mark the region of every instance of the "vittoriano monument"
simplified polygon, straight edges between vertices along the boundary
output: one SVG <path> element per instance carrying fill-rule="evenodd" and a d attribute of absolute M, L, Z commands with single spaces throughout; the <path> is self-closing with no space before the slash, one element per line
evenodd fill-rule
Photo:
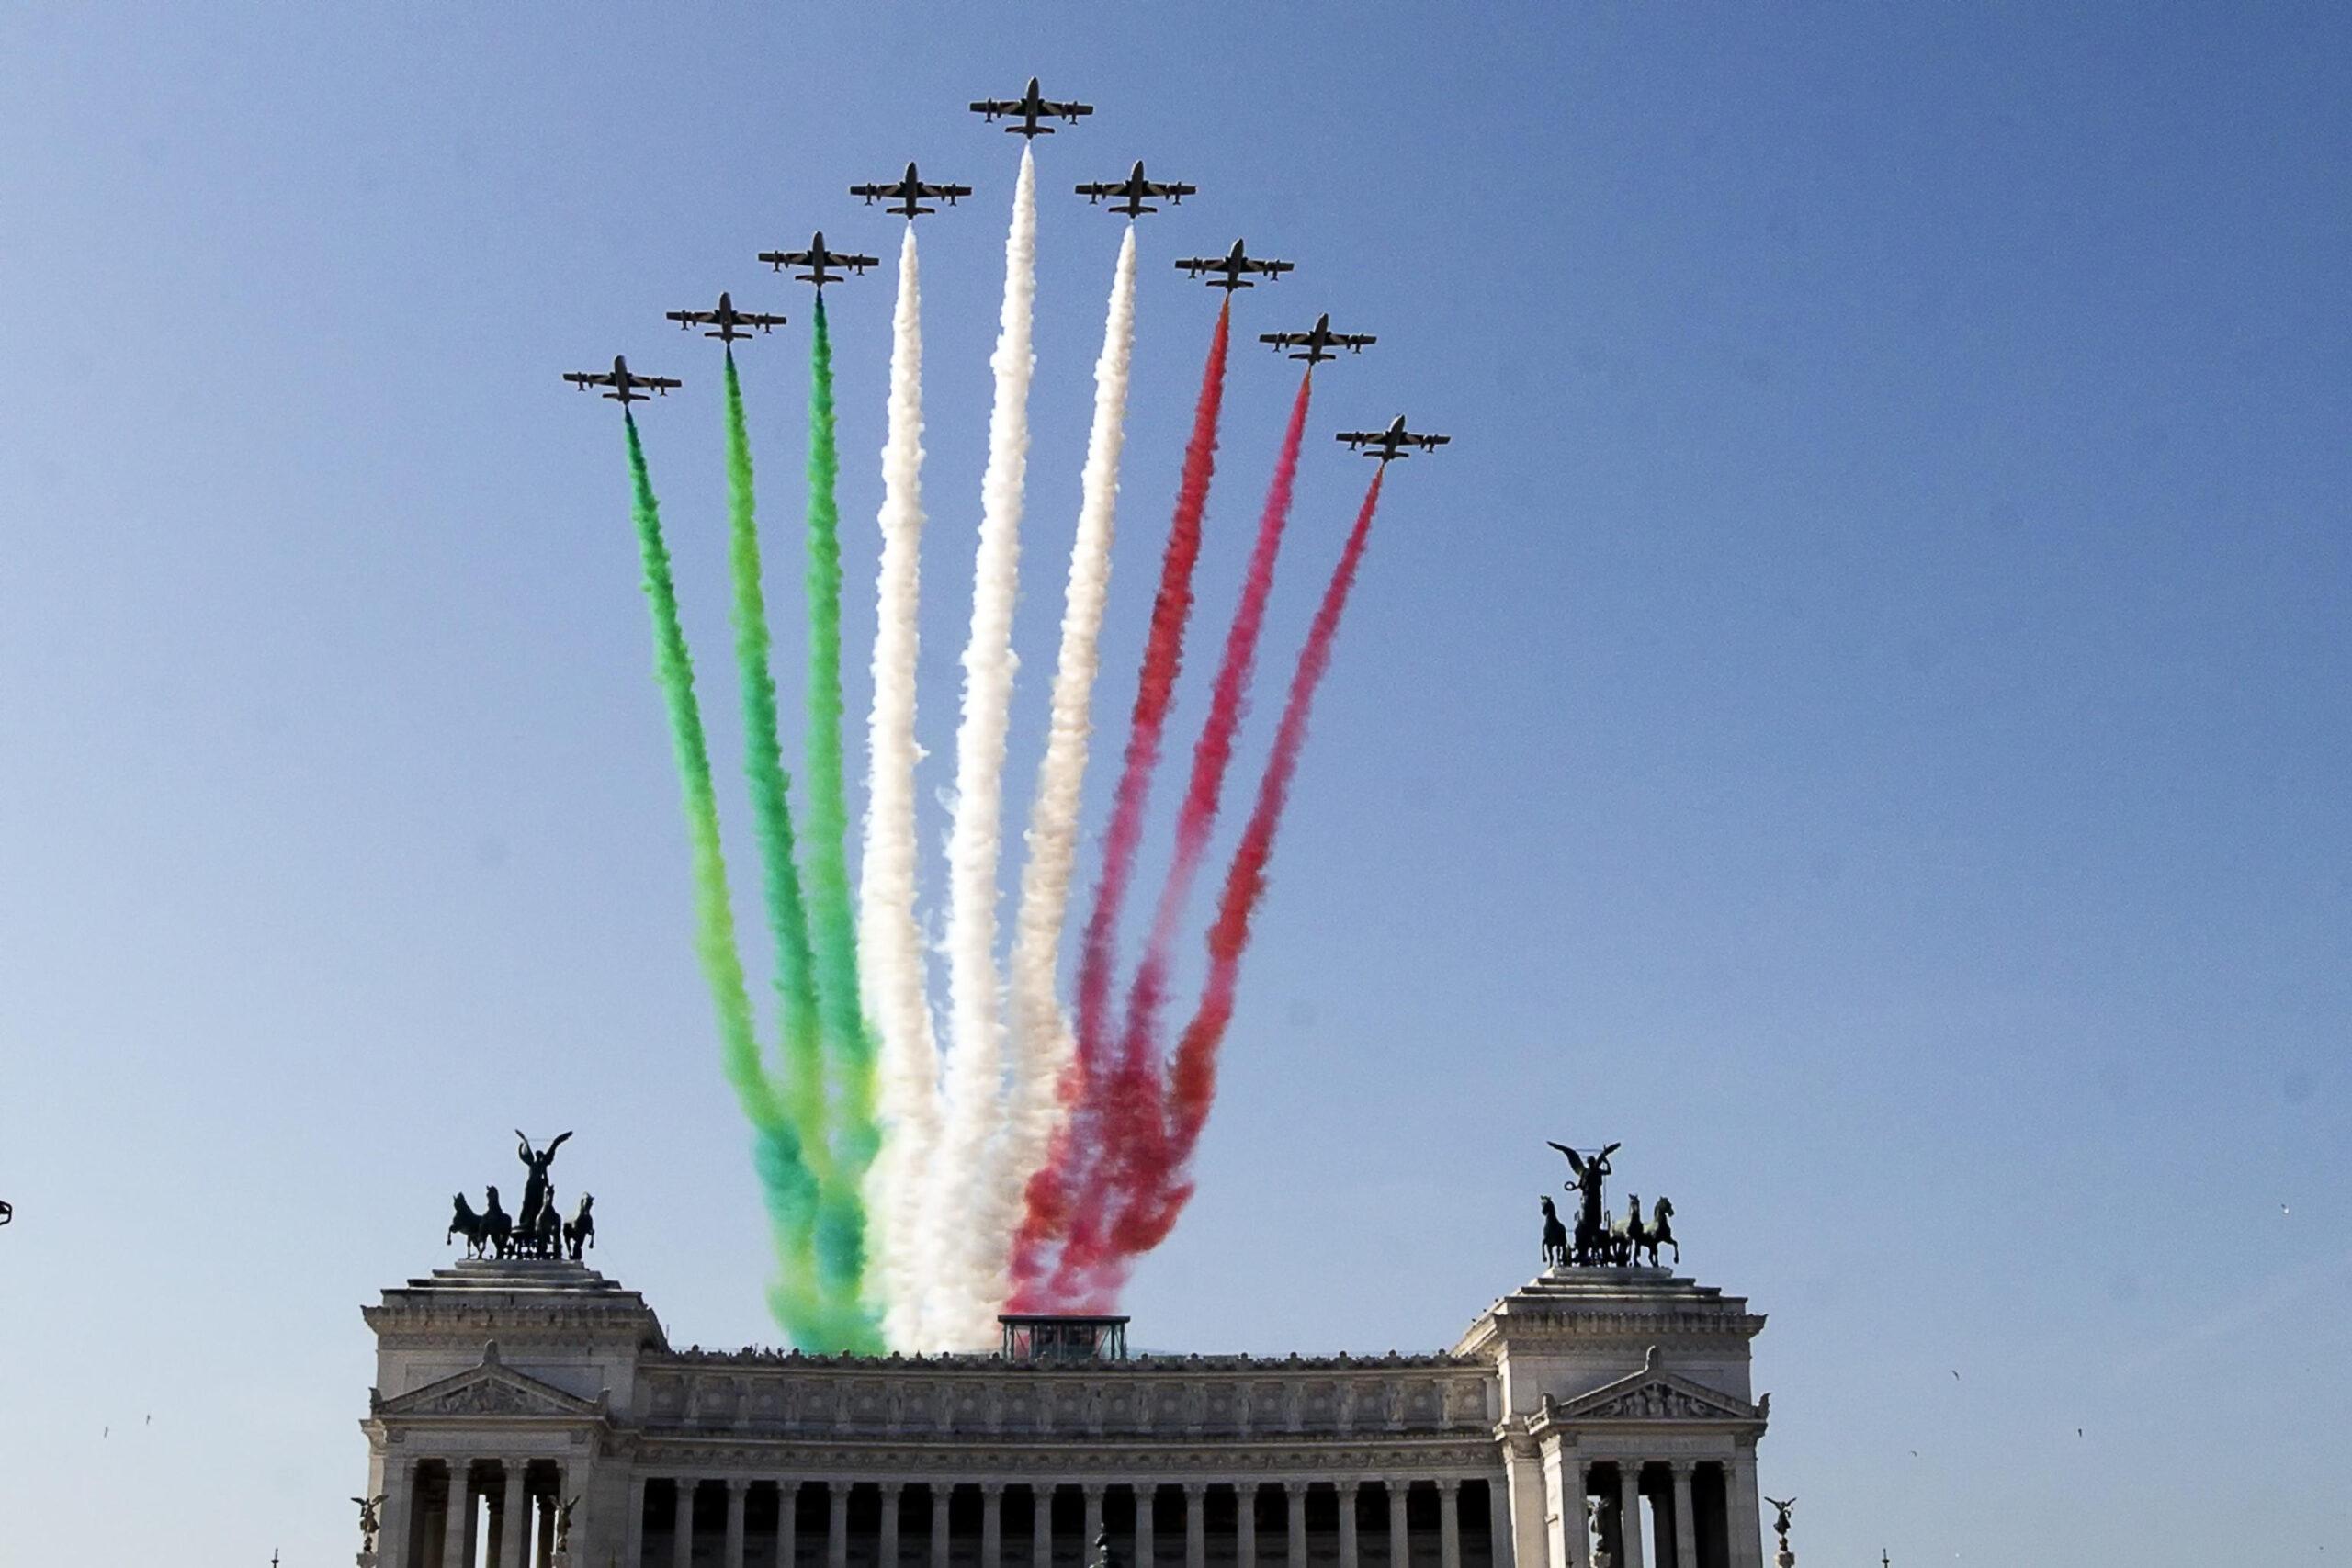
<path fill-rule="evenodd" d="M 468 1257 L 518 1258 L 581 1261 L 584 1249 L 594 1247 L 593 1194 L 583 1194 L 571 1221 L 560 1219 L 549 1170 L 559 1147 L 573 1134 L 566 1130 L 538 1150 L 519 1128 L 517 1155 L 526 1170 L 520 1213 L 510 1217 L 503 1209 L 496 1185 L 487 1186 L 485 1208 L 477 1213 L 462 1191 L 453 1196 L 453 1213 L 445 1240 L 464 1237 Z"/>
<path fill-rule="evenodd" d="M 1542 1257 L 1548 1266 L 1627 1267 L 1645 1252 L 1649 1266 L 1658 1267 L 1660 1247 L 1672 1247 L 1675 1263 L 1680 1264 L 1679 1247 L 1671 1229 L 1673 1204 L 1665 1197 L 1657 1198 L 1650 1217 L 1645 1221 L 1638 1194 L 1630 1195 L 1626 1215 L 1612 1224 L 1605 1213 L 1604 1181 L 1613 1171 L 1610 1158 L 1623 1145 L 1612 1142 L 1589 1156 L 1566 1145 L 1546 1141 L 1567 1160 L 1573 1179 L 1564 1189 L 1577 1196 L 1577 1213 L 1572 1235 L 1560 1220 L 1552 1198 L 1540 1199 L 1544 1220 Z"/>

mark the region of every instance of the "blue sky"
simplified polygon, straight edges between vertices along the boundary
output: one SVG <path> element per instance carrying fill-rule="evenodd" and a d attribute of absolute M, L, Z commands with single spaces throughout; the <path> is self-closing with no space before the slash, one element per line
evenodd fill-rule
<path fill-rule="evenodd" d="M 1322 378 L 1267 665 L 1283 670 L 1365 474 L 1325 433 L 1405 411 L 1457 439 L 1393 479 L 1282 846 L 1190 1214 L 1129 1292 L 1139 1342 L 1186 1348 L 1437 1348 L 1532 1269 L 1550 1138 L 1624 1141 L 1624 1183 L 1675 1198 L 1690 1270 L 1767 1311 L 1768 1491 L 1799 1494 L 1804 1561 L 2211 1562 L 2310 1562 L 2352 1528 L 2352 1439 L 2323 1417 L 2352 1393 L 2347 726 L 2347 38 L 2329 7 L 1266 7 L 129 8 L 30 6 L 0 16 L 0 1189 L 19 1217 L 0 1238 L 0 1504 L 13 1560 L 339 1561 L 371 1365 L 358 1303 L 437 1261 L 449 1190 L 512 1178 L 509 1128 L 578 1128 L 560 1186 L 597 1192 L 605 1268 L 649 1294 L 682 1342 L 769 1341 L 757 1201 L 689 949 L 684 856 L 610 414 L 554 379 L 620 352 L 690 384 L 646 421 L 709 692 L 724 694 L 716 363 L 658 317 L 717 292 L 797 318 L 744 359 L 775 554 L 794 536 L 805 298 L 751 258 L 810 231 L 886 254 L 897 227 L 841 194 L 913 159 L 979 193 L 923 231 L 927 318 L 926 799 L 945 784 L 1013 143 L 961 110 L 1035 73 L 1100 111 L 1039 148 L 1046 190 L 1148 161 L 1203 194 L 1150 223 L 1102 723 L 1123 711 L 1213 299 L 1165 264 L 1245 235 L 1301 270 L 1240 303 L 1248 333 L 1333 318 L 1383 341 Z M 1045 209 L 1015 781 L 1033 768 L 1116 221 L 1064 196 Z M 837 294 L 854 655 L 868 635 L 888 279 Z M 1229 604 L 1291 382 L 1258 354 L 1236 357 L 1200 624 Z M 724 695 L 709 704 L 723 767 L 738 754 Z"/>

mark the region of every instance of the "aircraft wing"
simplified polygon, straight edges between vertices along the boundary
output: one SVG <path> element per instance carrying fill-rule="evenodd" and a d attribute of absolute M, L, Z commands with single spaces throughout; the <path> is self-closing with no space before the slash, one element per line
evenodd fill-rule
<path fill-rule="evenodd" d="M 759 254 L 756 259 L 779 269 L 787 266 L 804 266 L 810 264 L 811 256 L 808 252 L 769 252 Z"/>
<path fill-rule="evenodd" d="M 1295 269 L 1295 264 L 1286 261 L 1275 260 L 1260 261 L 1246 260 L 1244 265 L 1249 270 L 1276 276 L 1283 273 Z"/>
<path fill-rule="evenodd" d="M 681 388 L 684 382 L 675 378 L 655 376 L 642 376 L 632 373 L 629 383 L 634 386 L 649 387 L 662 391 Z"/>
<path fill-rule="evenodd" d="M 1196 258 L 1179 259 L 1174 263 L 1175 266 L 1197 277 L 1204 271 L 1221 269 L 1225 264 L 1225 258 Z"/>
<path fill-rule="evenodd" d="M 1338 433 L 1334 438 L 1355 446 L 1380 442 L 1385 438 L 1385 433 L 1374 433 L 1356 432 L 1352 433 Z"/>
<path fill-rule="evenodd" d="M 715 311 L 703 311 L 686 310 L 665 312 L 665 318 L 687 326 L 701 323 L 711 323 L 717 321 L 718 316 Z"/>
<path fill-rule="evenodd" d="M 1450 443 L 1450 436 L 1443 434 L 1408 436 L 1408 439 L 1419 445 L 1425 450 L 1432 450 L 1437 446 Z"/>
<path fill-rule="evenodd" d="M 1281 347 L 1297 346 L 1310 342 L 1312 334 L 1296 333 L 1272 333 L 1261 334 L 1259 341 Z"/>
<path fill-rule="evenodd" d="M 765 331 L 776 326 L 787 324 L 787 319 L 785 315 L 752 312 L 737 312 L 735 319 L 738 323 L 754 326 Z"/>
<path fill-rule="evenodd" d="M 992 117 L 1020 112 L 1023 107 L 1022 103 L 999 100 L 983 100 L 972 102 L 969 106 L 969 110 Z M 1056 106 L 1044 106 L 1048 111 L 1052 111 Z"/>
<path fill-rule="evenodd" d="M 1074 187 L 1075 193 L 1093 198 L 1122 194 L 1126 189 L 1124 183 L 1088 182 L 1080 184 Z"/>
<path fill-rule="evenodd" d="M 1172 200 L 1181 200 L 1183 197 L 1197 194 L 1197 186 L 1179 182 L 1165 183 L 1146 182 L 1148 192 L 1152 195 L 1168 197 Z"/>
<path fill-rule="evenodd" d="M 1092 106 L 1081 103 L 1041 100 L 1038 106 L 1039 114 L 1074 120 L 1092 112 Z"/>
<path fill-rule="evenodd" d="M 614 377 L 608 373 L 563 372 L 563 378 L 584 389 L 592 385 L 614 385 Z"/>
<path fill-rule="evenodd" d="M 920 186 L 919 195 L 928 197 L 936 197 L 953 199 L 972 195 L 972 187 L 950 184 L 935 185 L 924 184 Z"/>
<path fill-rule="evenodd" d="M 852 185 L 849 188 L 849 194 L 870 201 L 881 197 L 901 195 L 902 182 L 888 186 L 871 184 Z"/>
<path fill-rule="evenodd" d="M 1355 350 L 1377 343 L 1376 336 L 1369 334 L 1335 333 L 1329 339 L 1331 343 Z"/>

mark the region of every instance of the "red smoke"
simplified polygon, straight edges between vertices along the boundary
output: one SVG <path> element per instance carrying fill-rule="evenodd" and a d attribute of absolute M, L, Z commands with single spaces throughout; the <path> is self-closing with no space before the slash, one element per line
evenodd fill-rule
<path fill-rule="evenodd" d="M 1034 1310 L 1046 1247 L 1091 1217 L 1072 1203 L 1093 1184 L 1092 1162 L 1102 1147 L 1109 1038 L 1104 1015 L 1109 998 L 1116 930 L 1142 832 L 1144 809 L 1181 664 L 1205 505 L 1213 474 L 1229 336 L 1229 291 L 1210 345 L 1150 623 L 1122 772 L 1108 828 L 1095 905 L 1084 934 L 1077 979 L 1077 1061 L 1061 1091 L 1071 1111 L 1046 1164 L 1028 1185 L 1023 1223 L 1015 1241 L 1012 1264 L 1015 1307 Z"/>
<path fill-rule="evenodd" d="M 1098 1291 L 1114 1293 L 1132 1259 L 1164 1241 L 1192 1191 L 1184 1171 L 1206 1119 L 1215 1090 L 1217 1052 L 1232 1015 L 1240 962 L 1249 943 L 1252 919 L 1265 889 L 1274 841 L 1305 740 L 1311 705 L 1331 660 L 1333 642 L 1363 554 L 1385 475 L 1385 463 L 1373 480 L 1310 627 L 1292 683 L 1255 804 L 1228 872 L 1206 942 L 1211 964 L 1199 1007 L 1182 1035 L 1170 1067 L 1158 1181 L 1125 1191 L 1114 1235 L 1119 1255 L 1098 1271 Z"/>

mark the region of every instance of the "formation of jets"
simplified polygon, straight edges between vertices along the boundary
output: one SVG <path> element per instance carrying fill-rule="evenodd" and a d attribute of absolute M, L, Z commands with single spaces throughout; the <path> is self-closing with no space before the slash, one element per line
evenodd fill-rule
<path fill-rule="evenodd" d="M 1336 439 L 1348 445 L 1352 450 L 1375 458 L 1383 464 L 1411 455 L 1403 448 L 1413 446 L 1428 452 L 1450 441 L 1450 435 L 1412 433 L 1406 428 L 1405 418 L 1400 413 L 1385 431 L 1374 433 L 1359 432 L 1338 433 Z"/>
<path fill-rule="evenodd" d="M 1026 138 L 1055 133 L 1047 118 L 1073 124 L 1094 111 L 1089 104 L 1046 99 L 1033 76 L 1019 98 L 974 100 L 969 108 L 991 123 L 1005 118 L 1004 130 Z M 1151 181 L 1139 159 L 1122 181 L 1078 184 L 1074 192 L 1132 220 L 1198 193 L 1191 183 Z M 969 186 L 925 182 L 911 161 L 896 182 L 853 185 L 848 193 L 910 220 L 938 211 L 933 201 L 953 206 L 974 192 Z M 820 290 L 880 264 L 876 255 L 831 251 L 820 230 L 804 250 L 760 252 L 757 259 Z M 1292 261 L 1248 255 L 1244 240 L 1221 255 L 1182 259 L 1173 264 L 1192 278 L 1232 293 L 1295 269 Z M 1326 312 L 1307 331 L 1261 333 L 1260 341 L 1310 366 L 1336 358 L 1340 348 L 1355 354 L 1378 341 L 1374 335 L 1334 332 Z M 739 310 L 723 291 L 714 310 L 664 312 L 685 331 L 703 325 L 704 335 L 729 344 L 786 323 L 784 315 Z M 676 378 L 636 374 L 616 355 L 610 372 L 566 372 L 563 378 L 582 391 L 603 387 L 603 397 L 627 405 L 682 386 Z M 1381 432 L 1340 432 L 1336 439 L 1385 465 L 1417 449 L 1428 453 L 1450 441 L 1449 435 L 1409 432 L 1401 414 Z"/>
<path fill-rule="evenodd" d="M 1091 206 L 1105 197 L 1116 197 L 1108 210 L 1132 217 L 1158 211 L 1158 208 L 1147 204 L 1147 198 L 1163 198 L 1176 206 L 1187 196 L 1197 194 L 1197 187 L 1190 184 L 1153 182 L 1146 177 L 1144 162 L 1137 160 L 1125 180 L 1114 183 L 1083 183 L 1075 186 L 1075 194 L 1087 196 Z"/>
<path fill-rule="evenodd" d="M 1306 352 L 1290 353 L 1289 357 L 1305 361 L 1311 365 L 1338 357 L 1331 350 L 1342 346 L 1354 353 L 1378 341 L 1374 335 L 1333 333 L 1330 329 L 1328 312 L 1319 316 L 1314 326 L 1305 333 L 1276 333 L 1261 334 L 1260 341 L 1273 345 L 1277 353 L 1289 349 L 1302 349 Z"/>
<path fill-rule="evenodd" d="M 614 389 L 602 393 L 603 397 L 627 404 L 635 400 L 646 400 L 646 393 L 637 389 L 650 389 L 658 395 L 666 396 L 666 391 L 683 386 L 678 379 L 655 376 L 640 376 L 629 371 L 624 357 L 616 355 L 611 372 L 565 372 L 562 378 L 576 385 L 582 392 L 598 386 Z"/>
<path fill-rule="evenodd" d="M 952 207 L 959 197 L 973 194 L 970 186 L 949 184 L 932 184 L 922 181 L 916 164 L 910 162 L 900 181 L 889 185 L 873 184 L 854 185 L 848 188 L 851 195 L 863 197 L 869 206 L 877 199 L 888 198 L 885 209 L 911 219 L 937 211 L 935 208 L 921 205 L 924 200 L 944 199 Z"/>
<path fill-rule="evenodd" d="M 1250 275 L 1265 276 L 1270 281 L 1278 281 L 1282 274 L 1295 269 L 1295 264 L 1284 260 L 1251 258 L 1245 253 L 1245 241 L 1238 238 L 1228 253 L 1220 257 L 1182 259 L 1173 265 L 1197 280 L 1206 274 L 1209 287 L 1224 288 L 1229 295 L 1235 289 L 1255 287 Z"/>
<path fill-rule="evenodd" d="M 878 265 L 878 258 L 867 254 L 833 253 L 827 248 L 822 231 L 815 231 L 807 251 L 761 252 L 757 258 L 780 272 L 789 267 L 808 269 L 795 274 L 797 280 L 813 284 L 820 291 L 829 282 L 840 282 L 848 275 L 862 276 L 865 268 Z M 842 273 L 831 272 L 833 267 L 847 269 Z"/>
<path fill-rule="evenodd" d="M 970 111 L 983 115 L 989 123 L 1006 116 L 1017 117 L 1018 123 L 1004 126 L 1005 131 L 1031 138 L 1042 134 L 1054 134 L 1055 128 L 1038 123 L 1044 118 L 1059 118 L 1071 124 L 1092 112 L 1092 106 L 1081 103 L 1048 101 L 1041 96 L 1039 78 L 1032 76 L 1022 97 L 1014 101 L 986 99 L 970 103 Z"/>
<path fill-rule="evenodd" d="M 685 310 L 665 312 L 666 319 L 679 322 L 682 330 L 690 330 L 697 324 L 711 327 L 704 335 L 729 343 L 751 336 L 751 328 L 765 333 L 776 326 L 787 324 L 784 315 L 741 311 L 734 308 L 729 294 L 722 290 L 715 310 L 706 311 Z"/>

